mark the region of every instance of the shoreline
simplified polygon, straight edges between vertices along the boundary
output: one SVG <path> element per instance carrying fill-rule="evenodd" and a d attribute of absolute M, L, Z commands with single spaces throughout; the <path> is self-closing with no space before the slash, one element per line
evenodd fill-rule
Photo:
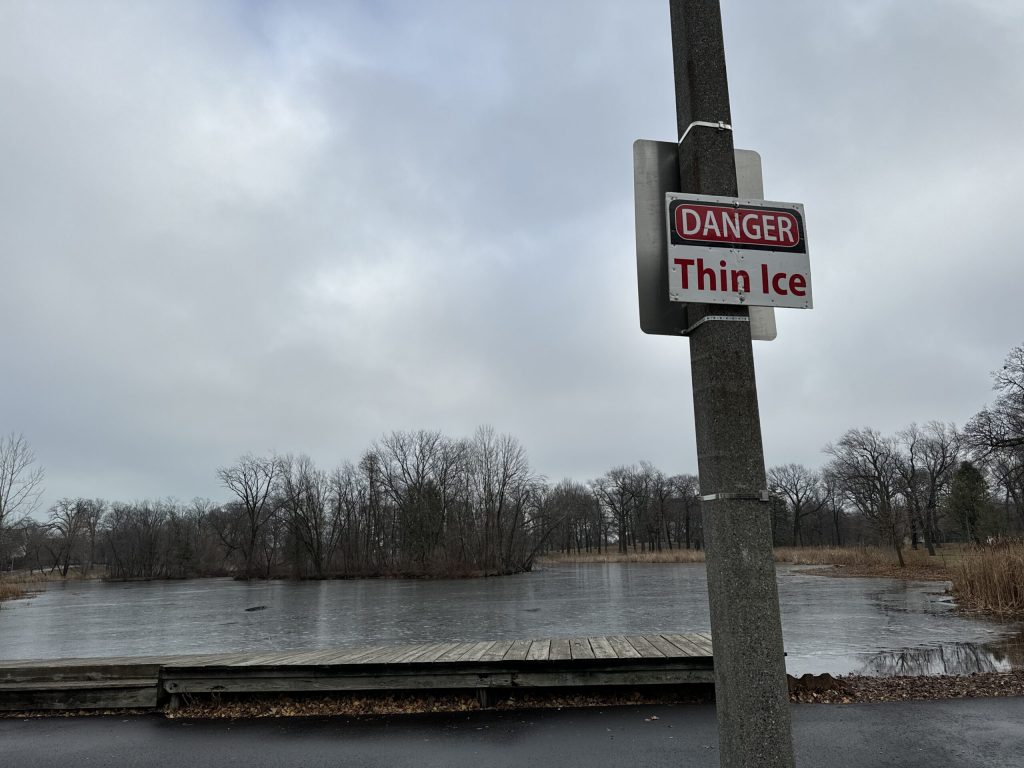
<path fill-rule="evenodd" d="M 963 562 L 963 552 L 952 547 L 936 556 L 928 556 L 921 550 L 906 550 L 905 565 L 901 566 L 891 560 L 888 553 L 877 548 L 781 547 L 774 550 L 775 565 L 804 566 L 800 573 L 831 578 L 884 578 L 910 581 L 947 582 L 945 593 L 954 598 L 957 612 L 999 620 L 1024 620 L 1024 609 L 1017 602 L 1005 607 L 1002 601 L 957 588 L 954 564 Z M 505 574 L 463 573 L 446 575 L 397 573 L 332 576 L 296 579 L 302 581 L 414 579 L 426 581 L 463 580 L 519 575 L 541 571 L 546 567 L 573 565 L 599 565 L 615 563 L 661 565 L 666 564 L 704 564 L 705 551 L 692 549 L 673 549 L 653 552 L 635 552 L 547 553 L 536 556 L 528 570 Z M 7 601 L 31 599 L 51 583 L 82 580 L 127 583 L 184 580 L 167 577 L 147 579 L 113 580 L 95 572 L 87 575 L 80 574 L 64 579 L 56 578 L 51 574 L 22 574 L 18 577 L 5 579 L 0 573 L 0 607 Z M 186 579 L 229 578 L 239 581 L 245 580 L 229 574 L 182 577 Z M 248 581 L 293 581 L 294 577 L 276 575 L 268 578 L 256 578 Z"/>
<path fill-rule="evenodd" d="M 125 709 L 0 712 L 0 719 L 29 719 L 136 715 L 177 720 L 242 720 L 302 717 L 366 717 L 483 711 L 551 710 L 661 705 L 709 705 L 715 701 L 711 686 L 695 686 L 692 690 L 657 692 L 625 691 L 547 695 L 514 691 L 500 698 L 491 707 L 483 707 L 474 694 L 420 695 L 284 696 L 229 699 L 213 696 L 193 699 L 174 711 Z M 789 677 L 791 704 L 845 705 L 983 698 L 1024 697 L 1024 669 L 1010 671 L 961 675 L 871 677 L 858 675 Z"/>
<path fill-rule="evenodd" d="M 807 566 L 806 574 L 834 577 L 881 578 L 933 581 L 952 581 L 952 568 L 944 556 L 932 559 L 918 551 L 907 558 L 909 562 L 903 567 L 874 551 L 857 549 L 779 547 L 774 550 L 776 565 Z M 536 565 L 540 567 L 547 565 L 573 565 L 618 563 L 659 565 L 668 564 L 704 564 L 704 550 L 666 550 L 660 552 L 624 553 L 548 554 L 537 557 Z"/>

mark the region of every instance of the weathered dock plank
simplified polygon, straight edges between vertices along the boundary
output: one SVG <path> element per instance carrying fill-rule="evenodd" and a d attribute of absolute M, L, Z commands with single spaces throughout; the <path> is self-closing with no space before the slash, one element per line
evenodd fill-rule
<path fill-rule="evenodd" d="M 171 657 L 161 666 L 205 666 L 220 663 L 228 659 L 236 658 L 240 655 L 237 653 L 209 654 L 190 656 L 179 656 Z"/>
<path fill-rule="evenodd" d="M 625 638 L 633 647 L 642 658 L 660 658 L 665 656 L 642 636 L 636 635 L 630 635 Z"/>
<path fill-rule="evenodd" d="M 608 636 L 606 639 L 612 647 L 620 659 L 625 658 L 639 658 L 641 654 L 633 648 L 624 636 Z"/>
<path fill-rule="evenodd" d="M 587 638 L 573 638 L 569 640 L 570 655 L 572 659 L 595 659 L 595 654 Z"/>
<path fill-rule="evenodd" d="M 570 641 L 565 638 L 555 638 L 550 641 L 550 648 L 548 656 L 548 660 L 567 660 L 571 659 Z"/>
<path fill-rule="evenodd" d="M 705 643 L 709 653 L 712 651 L 713 645 L 712 636 L 710 632 L 699 632 L 694 634 L 695 636 L 701 638 Z"/>
<path fill-rule="evenodd" d="M 348 663 L 375 650 L 378 646 L 362 644 L 339 649 L 334 655 L 324 658 L 320 663 L 326 665 L 333 665 L 337 664 Z"/>
<path fill-rule="evenodd" d="M 437 663 L 442 663 L 458 661 L 464 655 L 470 651 L 474 645 L 473 643 L 463 642 L 454 643 L 434 660 Z"/>
<path fill-rule="evenodd" d="M 680 653 L 697 657 L 704 657 L 709 655 L 701 645 L 689 636 L 677 634 L 668 634 L 663 637 L 680 649 Z"/>
<path fill-rule="evenodd" d="M 526 656 L 527 660 L 534 661 L 543 661 L 549 658 L 551 644 L 551 640 L 547 639 L 540 639 L 532 642 Z"/>
<path fill-rule="evenodd" d="M 431 643 L 429 644 L 412 644 L 406 645 L 403 651 L 390 660 L 390 663 L 401 664 L 409 663 L 412 659 L 421 654 L 427 649 L 434 647 L 438 643 Z"/>
<path fill-rule="evenodd" d="M 687 635 L 666 633 L 524 640 L 367 644 L 330 649 L 297 650 L 86 659 L 0 661 L 0 709 L 155 708 L 161 700 L 176 701 L 181 694 L 227 692 L 238 694 L 366 691 L 477 689 L 484 701 L 489 700 L 485 692 L 497 688 L 543 688 L 618 685 L 634 686 L 709 683 L 713 678 L 710 638 L 705 632 Z"/>
<path fill-rule="evenodd" d="M 504 656 L 503 660 L 508 661 L 512 661 L 525 660 L 532 644 L 531 640 L 515 640 Z"/>
<path fill-rule="evenodd" d="M 495 641 L 490 647 L 485 654 L 481 657 L 481 661 L 499 661 L 503 659 L 513 645 L 513 641 Z"/>
<path fill-rule="evenodd" d="M 438 642 L 426 646 L 418 653 L 408 660 L 411 662 L 418 663 L 425 663 L 434 661 L 449 649 L 452 644 L 447 642 Z"/>
<path fill-rule="evenodd" d="M 281 663 L 289 665 L 302 665 L 313 666 L 325 663 L 327 659 L 336 654 L 336 650 L 324 649 L 313 651 L 308 651 L 290 656 L 282 661 Z"/>
<path fill-rule="evenodd" d="M 467 662 L 480 661 L 493 643 L 493 641 L 482 641 L 474 644 L 472 648 L 464 655 L 460 659 L 460 661 Z"/>
<path fill-rule="evenodd" d="M 618 657 L 614 649 L 606 637 L 591 637 L 589 640 L 595 658 L 602 659 L 613 659 Z"/>
<path fill-rule="evenodd" d="M 673 644 L 660 635 L 643 635 L 645 640 L 665 657 L 674 657 L 680 655 L 680 650 Z"/>

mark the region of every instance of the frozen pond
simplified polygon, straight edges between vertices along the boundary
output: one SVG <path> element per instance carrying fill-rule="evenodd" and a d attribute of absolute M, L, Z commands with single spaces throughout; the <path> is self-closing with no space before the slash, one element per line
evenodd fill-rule
<path fill-rule="evenodd" d="M 138 583 L 72 582 L 52 587 L 31 599 L 5 603 L 0 610 L 0 659 L 47 658 L 326 648 L 356 642 L 506 639 L 557 636 L 705 631 L 710 629 L 703 565 L 600 564 L 553 566 L 516 576 L 473 580 L 371 580 L 247 583 L 223 579 Z M 945 583 L 821 577 L 784 567 L 778 573 L 788 670 L 794 674 L 813 672 L 886 674 L 965 673 L 1024 666 L 1023 627 L 959 616 L 943 593 Z"/>

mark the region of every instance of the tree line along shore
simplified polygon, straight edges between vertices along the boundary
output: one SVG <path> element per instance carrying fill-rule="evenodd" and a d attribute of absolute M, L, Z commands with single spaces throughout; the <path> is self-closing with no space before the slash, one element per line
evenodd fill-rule
<path fill-rule="evenodd" d="M 25 436 L 12 433 L 0 442 L 0 565 L 7 574 L 0 587 L 0 599 L 20 593 L 14 574 L 21 580 L 98 574 L 111 579 L 147 579 L 229 575 L 241 578 L 447 577 L 509 574 L 530 570 L 538 558 L 697 560 L 703 543 L 697 475 L 665 473 L 647 462 L 616 467 L 585 483 L 569 479 L 553 484 L 531 467 L 526 451 L 516 438 L 483 426 L 470 438 L 453 438 L 434 431 L 394 432 L 379 439 L 356 461 L 322 469 L 308 455 L 246 455 L 216 471 L 227 498 L 219 503 L 204 499 L 119 502 L 68 496 L 51 505 L 44 521 L 34 517 L 44 477 Z M 889 436 L 870 428 L 852 428 L 824 448 L 826 460 L 819 469 L 791 463 L 770 467 L 767 474 L 774 545 L 809 554 L 825 546 L 832 562 L 862 572 L 946 570 L 966 605 L 1003 613 L 1024 611 L 1024 560 L 1020 538 L 1024 529 L 1024 347 L 1016 347 L 994 374 L 995 400 L 960 429 L 940 421 L 912 425 Z"/>

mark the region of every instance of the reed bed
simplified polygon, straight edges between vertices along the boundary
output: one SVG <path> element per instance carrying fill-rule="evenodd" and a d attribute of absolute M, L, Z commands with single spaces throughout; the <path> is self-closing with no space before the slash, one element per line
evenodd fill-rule
<path fill-rule="evenodd" d="M 781 563 L 832 566 L 882 567 L 896 563 L 893 552 L 874 547 L 845 548 L 841 547 L 781 547 L 774 550 L 774 561 Z M 678 549 L 641 552 L 632 549 L 624 554 L 617 551 L 568 553 L 547 553 L 540 559 L 550 563 L 605 563 L 620 562 L 643 563 L 701 563 L 705 561 L 704 550 L 688 549 Z"/>
<path fill-rule="evenodd" d="M 952 590 L 959 604 L 965 608 L 1000 615 L 1024 616 L 1024 540 L 1018 539 L 970 548 L 952 568 Z"/>
<path fill-rule="evenodd" d="M 830 566 L 884 567 L 895 563 L 895 554 L 873 547 L 844 548 L 840 547 L 784 547 L 774 549 L 774 561 L 781 563 Z M 704 550 L 685 549 L 639 552 L 632 549 L 624 554 L 619 551 L 567 553 L 548 553 L 539 558 L 545 563 L 608 563 L 619 562 L 642 563 L 701 563 L 705 561 Z"/>
<path fill-rule="evenodd" d="M 42 590 L 46 582 L 56 580 L 58 577 L 48 575 L 41 572 L 31 573 L 22 571 L 16 572 L 0 573 L 0 602 L 7 600 L 12 600 L 27 597 L 34 593 Z"/>
<path fill-rule="evenodd" d="M 837 547 L 779 548 L 775 550 L 776 562 L 822 566 L 813 573 L 832 576 L 897 578 L 910 580 L 947 581 L 951 579 L 951 566 L 962 557 L 962 551 L 959 547 L 947 545 L 937 549 L 935 556 L 929 556 L 923 545 L 916 550 L 909 548 L 902 551 L 905 565 L 901 566 L 893 549 L 873 546 Z"/>
<path fill-rule="evenodd" d="M 816 546 L 814 547 L 779 547 L 774 550 L 775 561 L 781 563 L 829 566 L 854 566 L 863 568 L 884 567 L 896 564 L 895 554 L 891 550 L 887 551 L 877 547 L 846 547 Z"/>
<path fill-rule="evenodd" d="M 674 549 L 649 552 L 630 551 L 626 553 L 614 551 L 602 553 L 597 552 L 563 553 L 558 552 L 546 553 L 538 558 L 539 563 L 556 564 L 615 563 L 703 563 L 705 559 L 703 550 L 685 549 Z"/>
<path fill-rule="evenodd" d="M 10 582 L 0 581 L 0 601 L 11 600 L 23 597 L 27 591 L 21 584 Z"/>
<path fill-rule="evenodd" d="M 832 576 L 880 577 L 929 580 L 947 580 L 951 578 L 949 567 L 963 555 L 961 549 L 947 546 L 939 550 L 936 557 L 930 557 L 923 548 L 904 551 L 905 567 L 900 567 L 893 549 L 872 546 L 842 547 L 815 546 L 809 547 L 781 547 L 774 550 L 774 560 L 781 564 L 821 566 L 813 573 Z M 705 551 L 684 549 L 647 552 L 631 551 L 624 553 L 615 551 L 582 553 L 548 553 L 537 559 L 539 564 L 636 563 L 702 563 L 705 559 Z"/>

